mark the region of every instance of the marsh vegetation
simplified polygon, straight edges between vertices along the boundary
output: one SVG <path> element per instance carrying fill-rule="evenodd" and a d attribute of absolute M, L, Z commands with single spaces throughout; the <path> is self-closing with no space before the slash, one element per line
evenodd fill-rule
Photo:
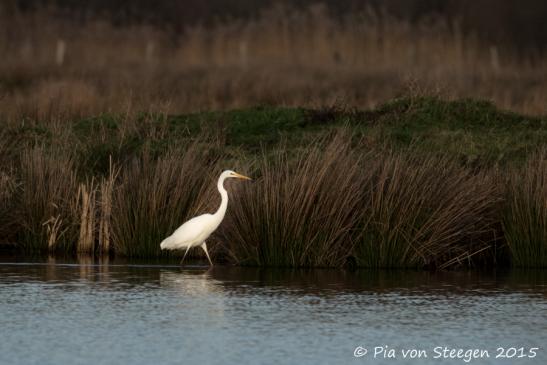
<path fill-rule="evenodd" d="M 344 109 L 323 109 L 259 108 L 175 116 L 149 113 L 105 114 L 98 117 L 7 121 L 0 137 L 2 160 L 0 228 L 1 242 L 26 252 L 42 252 L 104 254 L 112 253 L 133 257 L 160 257 L 159 241 L 185 220 L 198 213 L 214 210 L 219 200 L 213 186 L 219 172 L 230 166 L 256 178 L 253 184 L 228 186 L 233 198 L 225 221 L 210 243 L 216 260 L 245 265 L 313 267 L 354 265 L 366 267 L 417 267 L 440 268 L 493 265 L 546 266 L 547 193 L 545 189 L 547 120 L 499 111 L 490 104 L 468 100 L 449 102 L 437 98 L 410 96 L 367 111 Z"/>
<path fill-rule="evenodd" d="M 410 21 L 370 6 L 341 16 L 323 5 L 263 8 L 248 17 L 219 19 L 203 24 L 188 21 L 183 28 L 131 20 L 116 22 L 105 16 L 68 16 L 52 6 L 25 11 L 13 1 L 0 4 L 0 174 L 0 246 L 28 253 L 51 253 L 161 257 L 159 241 L 190 216 L 215 209 L 218 199 L 213 183 L 221 170 L 232 168 L 257 178 L 255 184 L 228 187 L 233 195 L 226 220 L 210 242 L 216 259 L 243 265 L 279 266 L 448 267 L 500 265 L 547 266 L 547 123 L 546 118 L 547 62 L 541 49 L 534 52 L 499 44 L 461 28 L 458 20 L 439 16 Z"/>

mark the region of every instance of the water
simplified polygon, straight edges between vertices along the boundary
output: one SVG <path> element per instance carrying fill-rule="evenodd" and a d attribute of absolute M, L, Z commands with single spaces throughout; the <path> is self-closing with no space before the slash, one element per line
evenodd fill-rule
<path fill-rule="evenodd" d="M 462 272 L 443 273 L 362 271 L 355 273 L 336 270 L 295 271 L 217 267 L 210 269 L 194 266 L 183 270 L 175 266 L 61 263 L 52 260 L 42 263 L 0 262 L 0 364 L 281 364 L 466 364 L 465 358 L 451 359 L 435 358 L 435 346 L 487 350 L 489 357 L 470 359 L 470 364 L 547 364 L 547 272 L 478 273 Z M 401 349 L 424 350 L 427 358 L 404 360 Z M 500 347 L 512 357 L 495 359 Z M 374 347 L 388 346 L 387 351 L 374 355 Z M 353 355 L 359 345 L 357 352 L 367 350 L 366 355 L 357 358 Z M 529 358 L 533 347 L 539 347 L 534 358 Z M 388 357 L 392 348 L 395 358 Z"/>

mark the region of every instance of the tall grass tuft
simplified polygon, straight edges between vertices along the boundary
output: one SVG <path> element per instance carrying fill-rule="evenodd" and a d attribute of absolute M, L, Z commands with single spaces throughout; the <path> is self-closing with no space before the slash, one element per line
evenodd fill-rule
<path fill-rule="evenodd" d="M 15 239 L 15 208 L 16 204 L 15 199 L 18 188 L 18 184 L 14 175 L 14 171 L 13 166 L 5 161 L 5 157 L 10 149 L 9 139 L 2 130 L 0 133 L 0 242 L 5 243 L 14 243 Z"/>
<path fill-rule="evenodd" d="M 72 157 L 64 152 L 47 150 L 42 147 L 35 147 L 24 152 L 21 157 L 20 179 L 21 191 L 18 195 L 17 207 L 18 243 L 21 248 L 27 252 L 40 251 L 70 250 L 77 240 L 78 234 L 78 189 L 75 165 Z"/>
<path fill-rule="evenodd" d="M 358 170 L 359 156 L 351 150 L 350 139 L 339 134 L 332 142 L 326 143 L 319 141 L 305 149 L 298 157 L 290 157 L 285 149 L 271 159 L 265 157 L 259 164 L 257 172 L 260 176 L 253 184 L 242 184 L 229 205 L 226 221 L 220 232 L 219 237 L 230 258 L 238 264 L 247 265 L 303 267 L 317 266 L 341 266 L 352 249 L 352 229 L 360 219 L 360 208 L 362 192 Z"/>
<path fill-rule="evenodd" d="M 80 215 L 80 226 L 79 237 L 77 247 L 77 252 L 80 254 L 93 254 L 95 247 L 95 236 L 96 230 L 95 226 L 96 216 L 97 189 L 94 181 L 92 181 L 88 184 L 80 183 L 78 190 L 78 194 L 80 205 L 81 214 Z"/>
<path fill-rule="evenodd" d="M 447 267 L 454 264 L 468 263 L 471 257 L 490 248 L 494 237 L 494 217 L 498 200 L 495 188 L 484 174 L 476 175 L 446 158 L 424 157 L 411 153 L 410 156 L 399 154 L 377 155 L 374 161 L 368 161 L 366 168 L 366 191 L 361 238 L 355 249 L 355 255 L 359 266 L 370 267 Z"/>
<path fill-rule="evenodd" d="M 530 159 L 523 168 L 511 171 L 505 181 L 505 194 L 506 198 L 504 212 L 502 220 L 503 233 L 511 254 L 513 264 L 517 266 L 536 267 L 547 267 L 547 150 L 543 149 Z"/>
<path fill-rule="evenodd" d="M 98 203 L 100 211 L 99 216 L 98 239 L 98 249 L 100 254 L 108 254 L 111 250 L 111 226 L 112 198 L 114 189 L 114 185 L 120 170 L 112 165 L 112 160 L 110 160 L 109 174 L 103 178 L 100 184 L 100 199 Z"/>
<path fill-rule="evenodd" d="M 120 171 L 117 183 L 113 190 L 110 222 L 111 240 L 115 252 L 122 255 L 148 257 L 161 255 L 159 244 L 163 238 L 169 235 L 180 225 L 194 214 L 210 182 L 209 173 L 215 171 L 216 161 L 211 152 L 211 146 L 203 147 L 197 141 L 185 147 L 173 148 L 161 157 L 154 158 L 148 150 L 144 150 Z"/>
<path fill-rule="evenodd" d="M 243 185 L 237 196 L 230 205 L 226 221 L 218 236 L 231 259 L 240 264 L 270 266 L 342 266 L 349 256 L 354 256 L 361 267 L 431 267 L 444 268 L 458 264 L 472 264 L 472 258 L 489 254 L 496 236 L 495 232 L 496 212 L 500 199 L 496 186 L 486 174 L 477 174 L 444 157 L 423 157 L 410 151 L 410 156 L 385 152 L 356 153 L 349 138 L 338 135 L 331 143 L 317 142 L 297 158 L 289 159 L 286 152 L 279 153 L 274 160 L 264 159 L 258 168 L 260 178 L 253 185 Z"/>
<path fill-rule="evenodd" d="M 0 242 L 5 243 L 15 243 L 16 218 L 15 213 L 16 201 L 15 201 L 18 185 L 13 175 L 8 171 L 0 171 Z"/>

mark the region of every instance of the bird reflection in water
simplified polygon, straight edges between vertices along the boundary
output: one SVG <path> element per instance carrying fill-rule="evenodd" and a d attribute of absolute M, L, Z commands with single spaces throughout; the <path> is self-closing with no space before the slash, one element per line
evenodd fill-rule
<path fill-rule="evenodd" d="M 176 271 L 164 270 L 160 271 L 160 285 L 163 289 L 167 289 L 178 296 L 180 296 L 180 300 L 177 305 L 184 315 L 191 315 L 196 311 L 203 313 L 203 308 L 206 308 L 207 320 L 212 320 L 219 321 L 224 317 L 227 295 L 222 285 L 222 281 L 217 280 L 212 277 L 212 269 L 204 270 L 196 269 L 194 270 L 186 270 Z M 202 308 L 198 310 L 189 305 L 189 303 L 195 303 L 197 297 L 199 298 Z"/>

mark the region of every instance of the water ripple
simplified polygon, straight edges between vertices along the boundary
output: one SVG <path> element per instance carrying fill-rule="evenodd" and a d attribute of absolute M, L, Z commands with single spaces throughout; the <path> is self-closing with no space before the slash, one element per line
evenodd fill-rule
<path fill-rule="evenodd" d="M 198 267 L 186 270 L 171 266 L 137 265 L 103 265 L 0 263 L 0 364 L 98 364 L 265 363 L 343 363 L 352 361 L 354 347 L 364 344 L 423 347 L 445 345 L 494 349 L 498 346 L 540 346 L 547 343 L 547 275 L 543 273 L 478 273 L 364 272 L 350 273 L 334 270 L 296 271 L 219 268 L 208 270 Z M 546 354 L 540 352 L 534 363 L 542 364 L 547 361 Z M 492 358 L 480 363 L 496 363 Z M 373 363 L 395 363 L 379 360 Z"/>

